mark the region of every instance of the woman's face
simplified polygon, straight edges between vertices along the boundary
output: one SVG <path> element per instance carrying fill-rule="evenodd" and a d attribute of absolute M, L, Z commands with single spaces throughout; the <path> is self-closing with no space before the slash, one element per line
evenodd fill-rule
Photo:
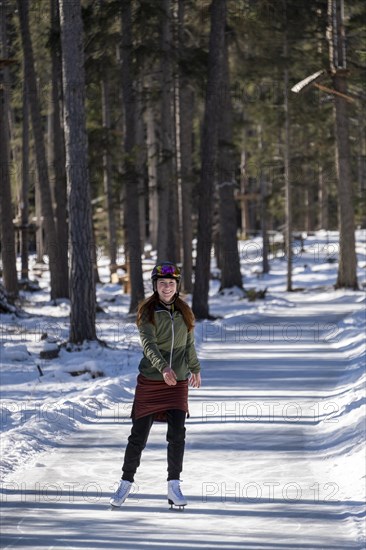
<path fill-rule="evenodd" d="M 174 279 L 166 278 L 159 278 L 157 281 L 157 290 L 159 297 L 163 302 L 168 303 L 172 300 L 177 290 L 177 283 Z"/>

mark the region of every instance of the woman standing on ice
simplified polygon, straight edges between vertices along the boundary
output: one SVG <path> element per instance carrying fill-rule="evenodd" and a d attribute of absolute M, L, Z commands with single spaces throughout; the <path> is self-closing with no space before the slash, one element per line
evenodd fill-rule
<path fill-rule="evenodd" d="M 194 343 L 194 315 L 188 304 L 179 297 L 181 276 L 179 267 L 170 262 L 164 262 L 155 266 L 151 275 L 154 293 L 139 306 L 137 317 L 137 323 L 143 348 L 143 357 L 140 362 L 134 401 L 131 415 L 133 424 L 125 452 L 122 478 L 115 494 L 110 500 L 112 506 L 120 506 L 126 499 L 131 489 L 134 478 L 154 420 L 167 421 L 168 500 L 170 505 L 185 506 L 187 503 L 180 489 L 180 474 L 182 470 L 185 441 L 185 419 L 188 412 L 188 382 L 193 387 L 201 387 L 200 364 L 196 354 Z"/>

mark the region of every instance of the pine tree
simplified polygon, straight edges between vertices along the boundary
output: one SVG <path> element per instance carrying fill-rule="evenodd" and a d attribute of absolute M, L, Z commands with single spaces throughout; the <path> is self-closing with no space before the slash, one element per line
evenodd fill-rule
<path fill-rule="evenodd" d="M 211 24 L 208 63 L 208 72 L 205 109 L 202 134 L 201 163 L 201 172 L 199 190 L 198 233 L 197 240 L 197 255 L 195 273 L 195 279 L 192 306 L 195 315 L 198 319 L 209 318 L 208 301 L 208 294 L 209 290 L 212 234 L 212 207 L 213 187 L 216 169 L 219 96 L 223 70 L 223 60 L 226 14 L 226 0 L 212 0 L 211 9 Z"/>
<path fill-rule="evenodd" d="M 27 81 L 27 87 L 34 139 L 37 167 L 37 171 L 40 190 L 40 194 L 44 227 L 47 243 L 47 251 L 49 258 L 49 262 L 51 281 L 51 299 L 63 297 L 64 283 L 62 276 L 63 270 L 60 264 L 60 256 L 58 252 L 58 240 L 56 231 L 47 163 L 43 133 L 40 103 L 36 77 L 32 43 L 29 25 L 29 7 L 28 0 L 17 0 L 21 31 L 22 45 L 24 58 L 25 78 Z"/>
<path fill-rule="evenodd" d="M 232 101 L 231 100 L 228 58 L 228 36 L 226 36 L 225 45 L 223 56 L 223 62 L 222 83 L 220 88 L 221 112 L 219 123 L 218 156 L 218 183 L 219 205 L 219 215 L 220 223 L 219 234 L 221 266 L 221 281 L 220 290 L 226 288 L 230 288 L 235 286 L 242 289 L 242 281 L 238 248 L 237 235 L 236 202 L 235 204 L 234 192 L 236 185 L 235 154 L 233 143 Z"/>
<path fill-rule="evenodd" d="M 67 177 L 69 193 L 68 201 L 69 207 L 70 253 L 70 294 L 71 306 L 69 339 L 71 343 L 81 343 L 85 340 L 92 340 L 96 339 L 95 320 L 95 313 L 96 305 L 93 257 L 92 250 L 94 244 L 92 226 L 90 187 L 88 167 L 88 149 L 85 114 L 85 85 L 83 39 L 83 31 L 80 0 L 75 0 L 71 3 L 66 0 L 60 0 L 60 11 L 62 50 L 64 113 Z"/>
<path fill-rule="evenodd" d="M 193 148 L 192 143 L 194 108 L 194 89 L 189 77 L 189 66 L 187 63 L 188 54 L 186 45 L 187 32 L 185 18 L 186 8 L 185 10 L 186 0 L 179 0 L 178 9 L 178 41 L 179 63 L 178 83 L 179 87 L 179 150 L 177 154 L 180 172 L 180 178 L 182 210 L 182 236 L 183 258 L 183 276 L 182 287 L 185 292 L 191 293 L 193 288 L 192 281 L 192 246 L 193 232 L 192 219 L 193 209 L 192 200 L 193 178 Z"/>
<path fill-rule="evenodd" d="M 329 28 L 328 32 L 330 65 L 334 89 L 337 93 L 334 98 L 335 117 L 336 154 L 338 177 L 338 195 L 340 219 L 339 223 L 340 233 L 339 266 L 336 287 L 358 289 L 357 276 L 357 262 L 355 246 L 355 232 L 352 176 L 351 171 L 351 153 L 349 141 L 349 123 L 347 111 L 347 83 L 346 50 L 343 16 L 344 9 L 342 0 L 328 0 Z"/>
<path fill-rule="evenodd" d="M 3 264 L 3 274 L 5 289 L 10 300 L 15 300 L 18 296 L 18 286 L 16 266 L 15 239 L 13 223 L 13 210 L 11 193 L 10 174 L 9 168 L 10 163 L 8 112 L 9 105 L 8 98 L 8 66 L 10 62 L 7 51 L 7 34 L 6 29 L 7 7 L 5 2 L 0 5 L 0 53 L 1 57 L 0 64 L 0 213 L 1 223 L 0 230 L 2 242 L 1 253 Z"/>
<path fill-rule="evenodd" d="M 126 128 L 125 133 L 125 205 L 124 211 L 125 231 L 125 247 L 131 285 L 131 292 L 130 313 L 136 312 L 139 303 L 144 297 L 141 256 L 141 246 L 139 216 L 138 183 L 136 164 L 136 109 L 137 105 L 132 70 L 132 53 L 133 49 L 131 1 L 127 0 L 123 3 L 122 12 L 122 78 L 123 96 Z"/>
<path fill-rule="evenodd" d="M 52 132 L 50 138 L 49 148 L 51 155 L 49 162 L 53 169 L 54 179 L 54 195 L 57 239 L 59 244 L 58 248 L 60 275 L 63 282 L 62 295 L 69 298 L 69 277 L 68 254 L 68 241 L 66 171 L 65 142 L 62 121 L 61 105 L 62 95 L 62 78 L 61 55 L 60 30 L 60 18 L 58 0 L 50 0 L 50 5 L 51 27 L 50 32 L 51 66 L 51 105 L 52 107 L 50 115 Z"/>

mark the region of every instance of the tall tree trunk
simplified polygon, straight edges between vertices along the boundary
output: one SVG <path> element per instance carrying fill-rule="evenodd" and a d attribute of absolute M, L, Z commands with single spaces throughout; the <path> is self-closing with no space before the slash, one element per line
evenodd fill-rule
<path fill-rule="evenodd" d="M 147 223 L 145 180 L 146 172 L 145 168 L 146 164 L 145 127 L 143 116 L 144 107 L 142 99 L 142 83 L 140 78 L 137 85 L 138 86 L 138 90 L 136 106 L 136 119 L 135 123 L 136 131 L 136 165 L 138 184 L 139 217 L 141 245 L 141 250 L 143 252 L 146 238 Z"/>
<path fill-rule="evenodd" d="M 355 248 L 355 229 L 353 195 L 354 197 L 351 169 L 351 156 L 349 138 L 349 119 L 347 105 L 347 101 L 342 97 L 335 95 L 334 100 L 335 116 L 336 160 L 338 181 L 339 223 L 340 241 L 338 275 L 337 274 L 336 288 L 349 288 L 358 289 L 357 274 L 357 260 Z M 328 13 L 329 21 L 328 32 L 330 65 L 334 89 L 347 96 L 347 79 L 345 33 L 343 18 L 343 0 L 328 0 Z"/>
<path fill-rule="evenodd" d="M 144 291 L 142 271 L 139 214 L 138 179 L 136 167 L 136 92 L 134 88 L 132 70 L 132 29 L 131 0 L 124 0 L 122 7 L 122 76 L 123 98 L 125 110 L 125 204 L 124 212 L 125 232 L 125 246 L 131 286 L 131 299 L 129 311 L 133 313 L 137 310 L 138 304 L 144 297 Z"/>
<path fill-rule="evenodd" d="M 261 169 L 260 178 L 260 214 L 261 220 L 262 242 L 262 270 L 263 274 L 269 273 L 270 269 L 269 258 L 268 259 L 269 251 L 268 225 L 267 220 L 268 213 L 267 202 L 268 202 L 267 195 L 267 183 L 265 179 L 265 175 Z"/>
<path fill-rule="evenodd" d="M 49 264 L 51 284 L 51 300 L 63 297 L 63 289 L 62 270 L 60 262 L 59 246 L 54 217 L 45 148 L 42 125 L 41 113 L 34 62 L 32 44 L 29 26 L 29 5 L 28 0 L 17 0 L 20 23 L 23 54 L 24 58 L 25 77 L 27 81 L 28 92 L 35 148 L 38 177 L 40 189 L 40 197 L 42 209 L 43 223 L 46 236 L 47 251 L 49 258 Z"/>
<path fill-rule="evenodd" d="M 183 257 L 183 288 L 185 292 L 192 293 L 193 287 L 192 276 L 193 268 L 192 249 L 193 231 L 194 229 L 192 221 L 193 213 L 192 203 L 193 181 L 192 139 L 193 129 L 194 105 L 194 93 L 187 83 L 180 88 L 180 115 L 180 165 L 181 183 L 182 235 Z"/>
<path fill-rule="evenodd" d="M 338 183 L 338 193 L 340 220 L 340 240 L 339 263 L 336 287 L 358 289 L 357 274 L 357 260 L 355 248 L 355 234 L 354 205 L 353 200 L 354 194 L 352 180 L 350 160 L 351 158 L 349 140 L 349 120 L 347 112 L 347 104 L 345 99 L 336 96 L 334 99 L 335 104 L 336 148 L 337 175 Z M 340 75 L 334 75 L 333 80 L 334 89 L 347 95 L 347 83 L 346 78 Z"/>
<path fill-rule="evenodd" d="M 15 240 L 13 221 L 13 209 L 11 197 L 10 176 L 9 168 L 10 164 L 9 132 L 8 115 L 9 108 L 7 94 L 8 78 L 6 65 L 7 61 L 6 36 L 6 5 L 0 5 L 0 53 L 2 58 L 0 68 L 0 207 L 1 229 L 1 253 L 3 264 L 3 276 L 5 289 L 9 297 L 13 302 L 18 296 L 18 285 L 16 265 Z"/>
<path fill-rule="evenodd" d="M 193 180 L 192 157 L 192 141 L 193 125 L 194 103 L 194 93 L 189 84 L 189 80 L 181 67 L 179 78 L 179 156 L 178 160 L 179 164 L 181 197 L 182 221 L 183 268 L 183 290 L 188 293 L 192 293 L 193 286 L 192 281 L 192 241 L 193 237 L 192 216 L 192 194 Z M 179 0 L 178 11 L 178 33 L 180 60 L 183 60 L 185 48 L 185 39 L 184 32 L 185 28 L 184 17 L 184 0 Z"/>
<path fill-rule="evenodd" d="M 35 201 L 36 227 L 36 260 L 38 264 L 45 264 L 44 257 L 45 253 L 44 238 L 44 232 L 42 212 L 41 197 L 40 187 L 38 174 L 36 168 L 33 173 L 34 175 Z"/>
<path fill-rule="evenodd" d="M 10 174 L 9 170 L 10 162 L 9 130 L 8 117 L 9 107 L 7 90 L 9 79 L 7 64 L 8 60 L 6 19 L 7 11 L 7 6 L 5 2 L 0 5 L 0 54 L 1 58 L 0 65 L 0 203 L 1 233 L 1 253 L 3 265 L 3 273 L 4 285 L 10 299 L 13 300 L 18 297 L 18 287 L 16 263 L 15 236 L 13 222 L 13 212 L 11 192 Z"/>
<path fill-rule="evenodd" d="M 70 331 L 69 339 L 71 343 L 80 343 L 86 340 L 96 340 L 95 319 L 96 301 L 92 249 L 94 245 L 92 230 L 92 218 L 88 162 L 88 146 L 86 128 L 85 105 L 85 82 L 83 40 L 83 32 L 80 0 L 75 0 L 71 3 L 67 0 L 60 0 L 60 10 L 62 53 L 63 83 L 65 139 L 66 149 L 67 183 L 69 194 L 70 272 L 70 298 L 71 302 Z"/>
<path fill-rule="evenodd" d="M 218 130 L 219 137 L 218 142 L 218 167 L 219 219 L 219 244 L 221 260 L 221 282 L 220 289 L 230 288 L 235 286 L 241 289 L 243 288 L 240 266 L 240 262 L 238 249 L 236 203 L 234 196 L 234 190 L 236 186 L 235 173 L 234 148 L 232 130 L 232 103 L 230 93 L 230 81 L 228 59 L 228 46 L 226 42 L 224 49 L 223 58 L 222 89 L 225 92 L 221 94 L 222 103 L 220 111 L 221 113 Z"/>
<path fill-rule="evenodd" d="M 220 244 L 220 236 L 219 232 L 220 226 L 220 218 L 219 211 L 220 207 L 219 202 L 219 192 L 218 185 L 215 185 L 214 190 L 213 200 L 212 223 L 212 246 L 213 254 L 216 260 L 216 264 L 217 268 L 221 270 L 222 264 L 222 250 Z M 218 175 L 217 180 L 220 181 Z"/>
<path fill-rule="evenodd" d="M 178 68 L 174 72 L 174 111 L 173 115 L 174 137 L 174 177 L 175 203 L 175 212 L 173 211 L 173 217 L 171 217 L 171 224 L 174 229 L 175 234 L 174 238 L 175 242 L 176 257 L 175 259 L 176 263 L 182 263 L 182 200 L 181 177 L 180 154 L 180 123 L 179 96 L 180 90 Z M 177 41 L 175 46 L 178 47 Z"/>
<path fill-rule="evenodd" d="M 98 269 L 98 257 L 96 241 L 95 230 L 94 225 L 92 225 L 92 240 L 93 238 L 91 249 L 91 258 L 93 266 L 94 283 L 96 286 L 96 284 L 101 282 Z"/>
<path fill-rule="evenodd" d="M 357 124 L 358 136 L 357 166 L 357 178 L 358 182 L 357 189 L 357 193 L 361 198 L 366 189 L 366 145 L 365 124 L 365 120 L 359 119 Z M 364 228 L 366 220 L 365 218 L 366 213 L 364 213 L 363 220 L 361 224 Z"/>
<path fill-rule="evenodd" d="M 101 82 L 102 100 L 102 117 L 104 132 L 103 170 L 104 191 L 106 198 L 106 205 L 108 224 L 109 260 L 110 258 L 110 274 L 116 273 L 117 269 L 117 242 L 116 225 L 113 194 L 112 181 L 112 161 L 110 152 L 109 137 L 110 129 L 111 125 L 110 120 L 109 89 L 109 83 L 106 75 L 104 75 Z"/>
<path fill-rule="evenodd" d="M 306 222 L 305 226 L 307 232 L 313 232 L 315 228 L 315 215 L 316 211 L 315 204 L 315 200 L 314 183 L 312 177 L 309 170 L 305 170 L 305 176 L 308 182 L 305 192 L 306 218 Z"/>
<path fill-rule="evenodd" d="M 62 68 L 61 53 L 60 30 L 60 18 L 58 0 L 50 0 L 51 4 L 51 26 L 53 38 L 51 42 L 52 99 L 52 110 L 51 114 L 52 122 L 52 134 L 50 143 L 52 152 L 52 163 L 54 171 L 54 186 L 56 225 L 57 238 L 58 238 L 59 267 L 61 271 L 63 286 L 61 292 L 63 297 L 69 297 L 69 277 L 68 254 L 68 233 L 67 210 L 67 193 L 65 144 L 64 131 L 62 123 L 62 116 L 60 107 L 62 96 Z"/>
<path fill-rule="evenodd" d="M 327 183 L 323 170 L 320 165 L 318 171 L 319 193 L 318 199 L 319 205 L 319 229 L 329 230 L 329 223 L 328 200 L 328 188 Z"/>
<path fill-rule="evenodd" d="M 249 194 L 249 186 L 246 163 L 247 154 L 244 148 L 241 153 L 241 157 L 240 164 L 241 162 L 240 178 L 240 197 L 241 219 L 241 226 L 242 231 L 241 239 L 247 239 L 250 234 L 249 207 L 247 198 L 244 195 Z M 245 143 L 245 134 L 243 137 Z"/>
<path fill-rule="evenodd" d="M 208 59 L 208 73 L 205 108 L 202 137 L 201 164 L 201 170 L 199 190 L 198 225 L 197 256 L 192 306 L 195 316 L 200 319 L 209 317 L 208 299 L 210 278 L 210 266 L 212 235 L 212 210 L 213 182 L 215 175 L 219 101 L 219 92 L 222 75 L 222 68 L 224 45 L 224 38 L 226 19 L 226 0 L 212 0 L 211 7 L 211 24 Z"/>
<path fill-rule="evenodd" d="M 158 244 L 158 221 L 159 217 L 158 210 L 158 196 L 157 185 L 158 171 L 157 167 L 158 151 L 156 125 L 156 109 L 154 100 L 152 99 L 153 91 L 153 80 L 151 76 L 146 78 L 147 98 L 145 114 L 146 132 L 147 160 L 149 199 L 149 239 L 153 249 L 157 250 Z"/>
<path fill-rule="evenodd" d="M 102 67 L 101 83 L 101 97 L 103 136 L 103 183 L 106 202 L 108 245 L 108 252 L 110 263 L 109 265 L 110 277 L 117 272 L 117 256 L 118 252 L 117 235 L 115 199 L 113 191 L 112 174 L 112 162 L 110 138 L 111 134 L 110 91 L 110 81 L 107 68 Z M 98 8 L 101 15 L 105 7 L 105 0 L 99 0 L 99 4 Z M 97 267 L 97 262 L 95 262 L 95 283 L 99 282 L 99 273 Z M 117 57 L 120 62 L 120 53 L 117 47 Z M 94 231 L 94 242 L 96 243 L 95 229 Z M 103 32 L 102 25 L 99 32 Z"/>
<path fill-rule="evenodd" d="M 158 207 L 159 214 L 158 219 L 158 261 L 170 260 L 174 262 L 176 253 L 174 249 L 176 243 L 172 242 L 169 237 L 173 235 L 170 216 L 172 211 L 172 205 L 170 201 L 175 200 L 175 196 L 172 190 L 174 174 L 173 165 L 173 135 L 172 108 L 173 104 L 172 99 L 172 86 L 173 82 L 171 52 L 172 43 L 171 32 L 171 0 L 162 0 L 161 15 L 161 48 L 162 52 L 161 65 L 161 147 L 158 172 L 159 176 L 158 193 L 159 200 Z"/>
<path fill-rule="evenodd" d="M 8 127 L 7 118 L 5 111 L 4 92 L 2 88 L 2 75 L 0 75 L 0 156 L 1 160 L 0 165 L 0 197 L 1 231 L 1 243 L 2 241 L 1 251 L 3 266 L 3 276 L 5 289 L 12 300 L 18 297 L 18 286 L 16 266 L 15 236 L 13 222 L 13 210 L 11 194 L 9 166 L 10 164 Z"/>
<path fill-rule="evenodd" d="M 266 175 L 262 161 L 260 167 L 259 181 L 260 193 L 260 220 L 262 236 L 262 273 L 264 274 L 269 273 L 270 269 L 268 254 L 269 254 L 268 222 L 267 220 L 268 214 L 268 206 L 267 208 L 268 199 L 267 195 L 268 191 L 268 183 L 266 179 Z M 264 158 L 264 148 L 262 126 L 258 124 L 259 146 L 259 154 L 261 159 Z"/>
<path fill-rule="evenodd" d="M 287 0 L 284 0 L 284 12 L 285 16 L 284 27 L 283 49 L 285 66 L 284 73 L 284 169 L 285 191 L 285 216 L 286 220 L 285 229 L 285 251 L 287 262 L 287 292 L 292 291 L 292 265 L 293 261 L 292 254 L 292 189 L 290 173 L 290 131 L 289 108 L 289 84 L 288 61 L 288 49 L 287 16 L 286 12 L 287 8 Z"/>
<path fill-rule="evenodd" d="M 29 278 L 28 254 L 28 245 L 29 207 L 29 202 L 28 198 L 29 190 L 29 118 L 29 105 L 28 101 L 26 80 L 24 78 L 23 86 L 22 109 L 22 171 L 21 182 L 22 180 L 20 203 L 21 233 L 21 279 L 26 280 Z"/>

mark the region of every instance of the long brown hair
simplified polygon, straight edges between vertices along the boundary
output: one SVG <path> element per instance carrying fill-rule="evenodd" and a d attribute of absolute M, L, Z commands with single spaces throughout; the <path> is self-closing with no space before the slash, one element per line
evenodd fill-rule
<path fill-rule="evenodd" d="M 159 303 L 159 299 L 155 293 L 140 303 L 138 309 L 137 314 L 137 318 L 136 322 L 138 326 L 144 322 L 148 322 L 155 325 L 154 318 L 154 314 L 155 306 Z M 195 320 L 194 314 L 188 304 L 183 300 L 179 297 L 177 297 L 174 303 L 174 308 L 180 311 L 183 317 L 185 323 L 187 327 L 188 332 L 194 328 Z"/>

